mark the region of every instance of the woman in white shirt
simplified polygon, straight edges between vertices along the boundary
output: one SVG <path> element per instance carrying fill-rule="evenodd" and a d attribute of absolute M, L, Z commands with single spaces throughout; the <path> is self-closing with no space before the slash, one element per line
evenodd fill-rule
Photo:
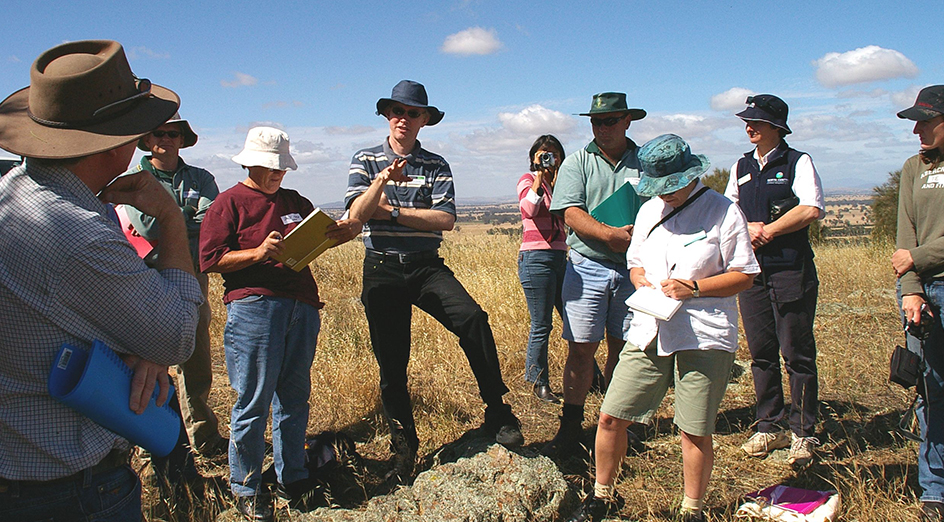
<path fill-rule="evenodd" d="M 711 165 L 705 156 L 692 154 L 688 145 L 678 136 L 668 134 L 657 137 L 640 148 L 638 156 L 644 173 L 636 191 L 643 196 L 653 196 L 639 210 L 627 257 L 632 283 L 639 289 L 647 286 L 680 303 L 676 312 L 666 321 L 638 311 L 634 315 L 628 337 L 602 406 L 595 446 L 596 481 L 594 492 L 570 521 L 592 521 L 616 514 L 621 506 L 613 485 L 627 444 L 626 428 L 633 422 L 649 423 L 671 383 L 675 389 L 675 423 L 681 432 L 685 494 L 680 515 L 683 520 L 703 521 L 704 498 L 713 463 L 712 435 L 719 406 L 724 394 L 737 346 L 737 309 L 735 295 L 749 286 L 760 268 L 754 256 L 745 218 L 736 204 L 704 186 L 698 178 Z"/>

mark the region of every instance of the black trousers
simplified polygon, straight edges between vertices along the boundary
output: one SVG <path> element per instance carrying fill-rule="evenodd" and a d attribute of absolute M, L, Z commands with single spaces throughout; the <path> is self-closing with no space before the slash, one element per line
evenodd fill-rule
<path fill-rule="evenodd" d="M 818 412 L 818 382 L 813 324 L 818 293 L 818 284 L 815 280 L 815 269 L 810 261 L 808 268 L 812 273 L 801 271 L 776 274 L 780 277 L 755 276 L 753 287 L 739 294 L 739 307 L 752 361 L 752 370 L 756 399 L 756 429 L 761 432 L 775 432 L 786 417 L 790 428 L 796 435 L 806 437 L 813 436 Z M 782 354 L 789 380 L 791 403 L 789 411 L 785 408 L 780 362 Z M 779 302 L 778 296 L 789 296 L 790 302 Z"/>
<path fill-rule="evenodd" d="M 502 405 L 502 396 L 509 391 L 502 379 L 494 338 L 486 314 L 468 293 L 440 257 L 412 262 L 401 262 L 394 256 L 377 257 L 368 252 L 364 262 L 362 299 L 368 321 L 373 351 L 380 370 L 381 399 L 393 436 L 400 432 L 416 443 L 415 427 L 407 384 L 407 368 L 410 355 L 412 306 L 415 305 L 430 315 L 457 336 L 478 384 L 480 394 L 487 405 Z"/>

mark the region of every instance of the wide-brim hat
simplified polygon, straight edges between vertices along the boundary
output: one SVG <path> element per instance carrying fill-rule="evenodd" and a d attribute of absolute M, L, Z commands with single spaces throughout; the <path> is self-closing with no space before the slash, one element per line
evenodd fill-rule
<path fill-rule="evenodd" d="M 923 88 L 919 93 L 913 106 L 897 113 L 899 118 L 915 121 L 925 121 L 931 119 L 944 113 L 944 85 L 934 85 Z"/>
<path fill-rule="evenodd" d="M 123 49 L 118 42 L 106 40 L 87 40 L 63 44 L 43 52 L 32 65 L 30 72 L 30 86 L 13 93 L 0 104 L 0 147 L 21 156 L 45 159 L 70 159 L 103 152 L 134 141 L 167 121 L 179 108 L 179 98 L 173 91 L 136 77 L 132 72 Z"/>
<path fill-rule="evenodd" d="M 429 114 L 429 120 L 426 125 L 431 126 L 435 125 L 443 119 L 444 113 L 434 106 L 429 105 L 427 93 L 424 86 L 417 82 L 409 80 L 402 80 L 393 87 L 391 97 L 378 99 L 376 106 L 376 114 L 383 115 L 388 105 L 394 102 L 398 102 L 404 105 L 421 108 L 425 108 Z"/>
<path fill-rule="evenodd" d="M 198 141 L 198 136 L 192 129 L 187 120 L 181 119 L 179 113 L 175 113 L 173 117 L 164 124 L 178 124 L 183 138 L 183 145 L 179 148 L 185 148 L 193 146 Z M 138 142 L 137 148 L 144 151 L 150 151 L 150 149 L 144 142 L 143 136 Z"/>
<path fill-rule="evenodd" d="M 248 131 L 244 147 L 242 151 L 231 159 L 244 167 L 251 167 L 255 166 L 278 170 L 290 170 L 297 169 L 297 164 L 290 153 L 290 143 L 289 136 L 283 131 L 270 127 L 254 127 Z"/>
<path fill-rule="evenodd" d="M 633 121 L 637 121 L 646 117 L 647 113 L 645 110 L 637 108 L 628 108 L 625 93 L 606 92 L 593 95 L 590 110 L 586 113 L 580 113 L 579 116 L 592 116 L 605 113 L 622 112 L 629 113 Z"/>
<path fill-rule="evenodd" d="M 762 121 L 784 130 L 788 134 L 792 133 L 787 124 L 788 110 L 788 106 L 783 100 L 776 96 L 768 94 L 760 94 L 758 95 L 748 96 L 746 101 L 748 107 L 735 115 L 746 121 Z"/>
<path fill-rule="evenodd" d="M 637 155 L 642 171 L 642 176 L 636 188 L 638 195 L 652 197 L 671 193 L 679 190 L 687 186 L 707 170 L 710 166 L 710 162 L 706 156 L 692 154 L 689 145 L 679 136 L 672 134 L 665 134 L 652 139 L 640 148 Z"/>

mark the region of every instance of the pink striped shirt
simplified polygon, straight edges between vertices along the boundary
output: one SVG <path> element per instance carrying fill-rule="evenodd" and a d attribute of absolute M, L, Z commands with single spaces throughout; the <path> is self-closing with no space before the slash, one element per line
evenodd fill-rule
<path fill-rule="evenodd" d="M 551 188 L 546 179 L 542 180 L 543 195 L 539 195 L 531 190 L 534 179 L 534 173 L 528 172 L 521 177 L 517 184 L 517 191 L 519 199 L 519 207 L 522 215 L 523 235 L 520 250 L 566 250 L 566 232 L 563 218 L 550 213 L 549 209 L 551 205 Z"/>

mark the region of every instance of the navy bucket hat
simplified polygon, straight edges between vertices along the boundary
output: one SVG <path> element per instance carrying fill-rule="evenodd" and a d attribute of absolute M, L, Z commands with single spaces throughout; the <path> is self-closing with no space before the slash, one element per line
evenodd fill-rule
<path fill-rule="evenodd" d="M 748 107 L 735 115 L 746 121 L 762 121 L 784 130 L 788 134 L 793 133 L 787 125 L 788 106 L 783 100 L 776 96 L 768 94 L 760 94 L 752 96 L 748 96 L 746 100 Z"/>
<path fill-rule="evenodd" d="M 635 191 L 640 195 L 652 197 L 671 193 L 679 190 L 687 186 L 707 170 L 710 166 L 710 162 L 706 156 L 692 154 L 689 145 L 679 136 L 672 134 L 664 134 L 649 141 L 640 148 L 637 155 L 643 174 Z"/>
<path fill-rule="evenodd" d="M 409 80 L 402 80 L 393 87 L 390 98 L 383 98 L 379 99 L 376 105 L 376 110 L 378 115 L 383 115 L 388 105 L 394 102 L 398 102 L 404 105 L 422 108 L 425 108 L 429 114 L 429 120 L 426 126 L 433 126 L 440 122 L 444 117 L 444 113 L 434 106 L 428 105 L 428 97 L 424 86 L 417 82 Z"/>

